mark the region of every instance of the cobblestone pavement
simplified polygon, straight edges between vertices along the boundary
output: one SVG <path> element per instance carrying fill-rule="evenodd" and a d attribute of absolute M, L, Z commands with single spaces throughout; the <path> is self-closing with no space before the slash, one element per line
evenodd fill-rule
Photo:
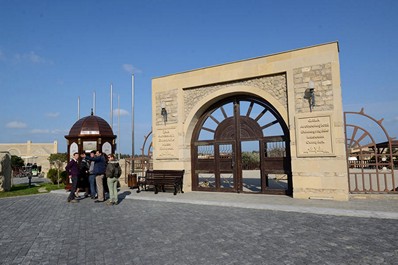
<path fill-rule="evenodd" d="M 66 193 L 53 193 L 31 196 L 0 199 L 0 264 L 193 264 L 364 264 L 397 264 L 398 250 L 398 219 L 369 218 L 260 209 L 237 207 L 193 204 L 189 203 L 146 200 L 130 200 L 128 196 L 135 196 L 135 192 L 124 191 L 119 194 L 120 204 L 116 206 L 108 206 L 104 203 L 96 204 L 90 199 L 83 199 L 78 203 L 66 203 Z M 183 197 L 188 193 L 176 195 Z"/>

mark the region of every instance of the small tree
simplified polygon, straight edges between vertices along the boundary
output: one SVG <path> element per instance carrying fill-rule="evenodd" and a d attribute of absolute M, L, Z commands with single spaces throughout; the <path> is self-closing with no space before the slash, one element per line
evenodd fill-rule
<path fill-rule="evenodd" d="M 68 161 L 67 154 L 68 153 L 57 153 L 53 154 L 50 154 L 49 158 L 48 159 L 53 166 L 54 162 L 58 160 L 62 162 L 66 162 Z"/>
<path fill-rule="evenodd" d="M 14 155 L 12 155 L 11 158 L 11 166 L 13 171 L 14 169 L 14 171 L 19 169 L 24 166 L 24 161 L 21 157 Z"/>
<path fill-rule="evenodd" d="M 259 169 L 260 161 L 260 156 L 258 152 L 252 151 L 254 152 L 242 152 L 242 165 L 243 169 L 250 170 Z"/>
<path fill-rule="evenodd" d="M 49 158 L 47 159 L 49 160 L 51 165 L 55 166 L 57 170 L 57 178 L 58 188 L 59 186 L 61 169 L 64 163 L 65 163 L 68 161 L 67 157 L 67 153 L 58 153 L 54 154 L 51 154 Z"/>

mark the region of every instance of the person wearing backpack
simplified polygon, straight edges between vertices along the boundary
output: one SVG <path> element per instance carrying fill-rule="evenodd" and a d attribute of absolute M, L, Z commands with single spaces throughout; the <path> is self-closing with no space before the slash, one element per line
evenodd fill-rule
<path fill-rule="evenodd" d="M 106 168 L 106 171 L 107 183 L 109 191 L 109 201 L 106 203 L 109 205 L 117 205 L 118 203 L 118 195 L 117 186 L 118 180 L 121 175 L 121 168 L 119 164 L 115 159 L 115 158 L 114 154 L 110 154 L 109 156 L 108 154 L 108 164 Z"/>

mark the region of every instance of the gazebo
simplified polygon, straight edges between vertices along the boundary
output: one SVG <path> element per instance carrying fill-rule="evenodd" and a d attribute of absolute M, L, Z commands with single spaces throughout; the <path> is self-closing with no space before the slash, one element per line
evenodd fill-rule
<path fill-rule="evenodd" d="M 100 117 L 96 116 L 91 111 L 91 115 L 82 118 L 77 121 L 72 127 L 69 132 L 70 133 L 64 137 L 67 139 L 67 144 L 68 156 L 70 159 L 75 152 L 81 153 L 83 151 L 87 153 L 93 150 L 101 150 L 103 153 L 108 154 L 114 153 L 116 149 L 116 138 L 111 127 L 105 120 Z"/>

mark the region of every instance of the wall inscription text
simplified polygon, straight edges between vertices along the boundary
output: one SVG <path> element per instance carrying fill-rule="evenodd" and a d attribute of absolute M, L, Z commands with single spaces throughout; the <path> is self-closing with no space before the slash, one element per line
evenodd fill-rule
<path fill-rule="evenodd" d="M 331 126 L 331 120 L 330 116 L 317 116 L 315 117 L 297 118 L 296 123 L 297 140 L 297 144 L 298 156 L 329 156 L 333 155 L 332 135 Z"/>
<path fill-rule="evenodd" d="M 176 128 L 164 128 L 166 129 L 161 129 L 159 130 L 158 141 L 159 159 L 173 159 L 177 158 L 177 132 Z"/>

